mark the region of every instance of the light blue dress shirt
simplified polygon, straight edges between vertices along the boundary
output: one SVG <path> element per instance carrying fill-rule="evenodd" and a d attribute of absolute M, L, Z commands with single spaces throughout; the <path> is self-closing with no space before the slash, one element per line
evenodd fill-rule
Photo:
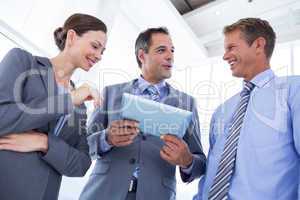
<path fill-rule="evenodd" d="M 146 90 L 151 83 L 147 82 L 141 75 L 134 84 L 133 87 L 133 94 L 139 96 L 141 96 L 145 98 L 148 98 L 149 94 L 147 94 L 145 90 Z M 154 85 L 158 91 L 159 93 L 159 101 L 160 101 L 166 97 L 169 93 L 169 89 L 165 81 L 162 81 Z M 113 147 L 107 143 L 106 138 L 106 134 L 101 134 L 100 139 L 100 148 L 102 152 L 106 152 L 110 150 Z M 181 169 L 184 173 L 189 174 L 190 174 L 191 171 L 193 166 L 194 161 L 188 168 L 184 169 L 183 168 Z"/>
<path fill-rule="evenodd" d="M 255 84 L 255 87 L 251 94 L 243 125 L 241 129 L 237 152 L 235 169 L 229 190 L 229 199 L 234 200 L 295 200 L 300 199 L 299 194 L 299 173 L 300 167 L 299 163 L 300 141 L 300 76 L 280 77 L 275 76 L 272 70 L 268 69 L 254 77 L 251 82 Z M 198 193 L 193 200 L 207 200 L 209 190 L 213 182 L 225 143 L 232 121 L 232 117 L 240 99 L 240 95 L 236 94 L 220 106 L 216 110 L 212 117 L 210 131 L 210 147 L 207 162 L 207 170 L 206 174 L 199 182 Z"/>

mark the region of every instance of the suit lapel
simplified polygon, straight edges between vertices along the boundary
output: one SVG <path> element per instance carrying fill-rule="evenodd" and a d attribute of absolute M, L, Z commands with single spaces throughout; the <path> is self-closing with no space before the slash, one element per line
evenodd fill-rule
<path fill-rule="evenodd" d="M 50 62 L 48 58 L 35 56 L 35 61 L 39 63 L 39 64 L 34 63 L 34 66 L 41 66 L 34 69 L 38 70 L 45 89 L 46 90 L 47 98 L 54 96 L 58 94 L 58 89 L 57 85 L 55 81 L 54 74 L 51 63 Z M 54 130 L 58 120 L 59 119 L 55 120 L 54 120 L 48 123 L 48 133 L 53 134 L 54 134 Z M 49 106 L 48 104 L 47 112 L 53 113 L 54 111 L 54 107 L 53 102 L 50 101 Z"/>
<path fill-rule="evenodd" d="M 135 83 L 137 79 L 135 79 L 132 81 L 127 83 L 123 89 L 122 94 L 124 93 L 128 93 L 133 94 L 134 92 L 134 83 Z"/>
<path fill-rule="evenodd" d="M 166 83 L 169 89 L 169 93 L 166 97 L 162 99 L 162 103 L 172 106 L 177 107 L 181 104 L 180 103 L 179 92 L 170 85 L 167 83 Z"/>
<path fill-rule="evenodd" d="M 37 62 L 39 62 L 40 63 L 42 67 L 37 69 L 40 71 L 41 77 L 43 81 L 45 88 L 47 91 L 48 96 L 53 96 L 58 94 L 58 88 L 56 83 L 52 66 L 48 59 L 43 57 L 36 57 Z"/>
<path fill-rule="evenodd" d="M 115 94 L 110 96 L 114 102 L 114 106 L 112 108 L 113 110 L 111 111 L 119 111 L 114 114 L 114 115 L 110 116 L 113 117 L 113 120 L 118 120 L 122 118 L 121 116 L 122 108 L 122 97 L 124 93 L 134 94 L 134 83 L 136 80 L 136 79 L 134 80 L 129 82 L 125 84 L 122 88 L 114 90 Z"/>

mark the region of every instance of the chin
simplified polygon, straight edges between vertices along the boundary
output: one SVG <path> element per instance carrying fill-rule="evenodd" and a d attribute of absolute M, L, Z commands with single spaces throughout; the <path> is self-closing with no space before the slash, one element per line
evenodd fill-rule
<path fill-rule="evenodd" d="M 244 76 L 240 73 L 232 71 L 232 76 L 239 78 Z"/>
<path fill-rule="evenodd" d="M 85 65 L 87 66 L 82 66 L 81 69 L 87 72 L 93 67 L 89 65 Z"/>
<path fill-rule="evenodd" d="M 171 75 L 167 75 L 169 76 L 163 76 L 163 79 L 167 79 L 171 78 Z"/>
<path fill-rule="evenodd" d="M 171 78 L 172 74 L 173 73 L 166 73 L 163 75 L 164 79 L 166 79 Z"/>

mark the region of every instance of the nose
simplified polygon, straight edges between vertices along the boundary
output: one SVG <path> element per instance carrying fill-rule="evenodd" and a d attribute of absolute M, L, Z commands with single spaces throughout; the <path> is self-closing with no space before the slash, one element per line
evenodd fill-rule
<path fill-rule="evenodd" d="M 102 50 L 100 50 L 96 52 L 95 57 L 97 61 L 97 62 L 101 60 L 102 56 Z"/>
<path fill-rule="evenodd" d="M 225 51 L 225 52 L 223 56 L 223 60 L 228 60 L 229 56 L 228 52 Z"/>
<path fill-rule="evenodd" d="M 168 50 L 166 55 L 166 59 L 169 61 L 173 61 L 174 57 L 174 52 L 172 50 Z"/>

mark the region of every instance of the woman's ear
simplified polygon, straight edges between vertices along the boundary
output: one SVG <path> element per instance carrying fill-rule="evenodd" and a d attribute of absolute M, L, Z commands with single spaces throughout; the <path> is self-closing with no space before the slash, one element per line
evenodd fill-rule
<path fill-rule="evenodd" d="M 77 37 L 78 37 L 76 33 L 73 29 L 69 29 L 67 33 L 66 42 L 66 46 L 68 47 L 72 46 L 77 39 Z"/>

